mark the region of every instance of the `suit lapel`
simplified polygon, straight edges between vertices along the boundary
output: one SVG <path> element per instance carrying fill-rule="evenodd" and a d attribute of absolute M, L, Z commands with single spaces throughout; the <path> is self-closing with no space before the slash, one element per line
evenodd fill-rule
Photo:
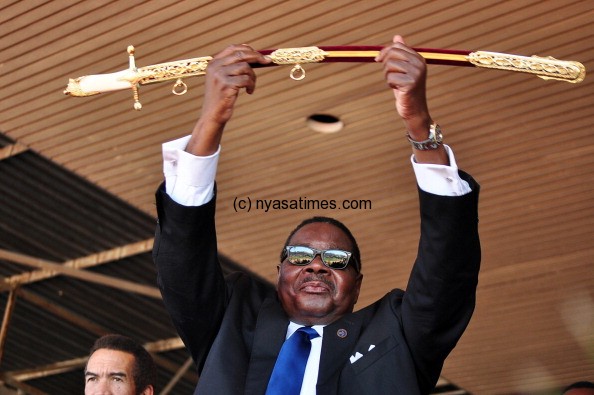
<path fill-rule="evenodd" d="M 331 382 L 337 382 L 336 375 L 349 360 L 351 354 L 358 340 L 361 329 L 361 320 L 358 315 L 349 314 L 349 315 L 325 327 L 324 332 L 318 377 L 318 386 L 328 385 Z"/>
<path fill-rule="evenodd" d="M 256 324 L 249 368 L 246 379 L 246 389 L 245 394 L 264 394 L 278 355 L 285 339 L 289 321 L 279 302 L 275 299 L 270 298 L 265 300 L 259 313 Z"/>

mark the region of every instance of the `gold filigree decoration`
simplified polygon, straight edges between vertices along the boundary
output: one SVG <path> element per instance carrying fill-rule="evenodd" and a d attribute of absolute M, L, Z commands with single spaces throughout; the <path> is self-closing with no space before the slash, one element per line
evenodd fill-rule
<path fill-rule="evenodd" d="M 209 61 L 213 58 L 209 56 L 196 58 L 164 63 L 142 67 L 137 69 L 138 77 L 137 81 L 140 85 L 183 78 L 187 77 L 204 75 Z"/>
<path fill-rule="evenodd" d="M 328 54 L 328 53 L 317 47 L 302 47 L 300 48 L 290 48 L 278 49 L 272 52 L 269 56 L 275 64 L 283 65 L 292 64 L 314 63 L 323 61 Z"/>
<path fill-rule="evenodd" d="M 585 76 L 585 67 L 581 63 L 573 61 L 564 61 L 549 57 L 530 56 L 532 57 L 481 51 L 476 51 L 468 55 L 469 62 L 478 67 L 488 68 L 529 73 L 534 74 L 543 79 L 548 80 L 559 80 L 574 83 L 578 83 L 584 80 Z"/>

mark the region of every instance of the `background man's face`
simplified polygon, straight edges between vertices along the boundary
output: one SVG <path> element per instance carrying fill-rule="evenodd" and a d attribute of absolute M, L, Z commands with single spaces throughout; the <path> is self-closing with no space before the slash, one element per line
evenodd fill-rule
<path fill-rule="evenodd" d="M 85 375 L 85 395 L 109 394 L 116 395 L 135 395 L 135 384 L 132 374 L 134 363 L 134 355 L 121 351 L 106 349 L 99 349 L 92 354 L 87 364 Z"/>

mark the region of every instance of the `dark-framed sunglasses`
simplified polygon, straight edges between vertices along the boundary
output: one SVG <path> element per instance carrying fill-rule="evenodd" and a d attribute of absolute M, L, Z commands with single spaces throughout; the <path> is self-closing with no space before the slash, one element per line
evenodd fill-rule
<path fill-rule="evenodd" d="M 343 270 L 348 266 L 352 253 L 347 251 L 336 249 L 320 250 L 304 246 L 286 246 L 283 253 L 281 261 L 287 260 L 290 264 L 298 266 L 305 266 L 311 263 L 319 254 L 324 265 L 332 269 Z M 355 269 L 359 272 L 357 261 L 353 256 L 353 260 L 355 263 Z"/>

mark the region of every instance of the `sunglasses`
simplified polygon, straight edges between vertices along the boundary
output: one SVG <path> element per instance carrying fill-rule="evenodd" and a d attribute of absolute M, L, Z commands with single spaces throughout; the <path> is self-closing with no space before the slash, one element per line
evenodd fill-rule
<path fill-rule="evenodd" d="M 319 250 L 304 246 L 286 246 L 282 256 L 281 261 L 287 260 L 290 264 L 298 266 L 305 266 L 311 263 L 317 255 L 320 255 L 322 261 L 325 266 L 333 269 L 342 270 L 346 268 L 352 255 L 351 252 L 335 249 Z M 358 272 L 358 265 L 356 259 L 353 257 L 355 264 L 355 268 Z"/>

